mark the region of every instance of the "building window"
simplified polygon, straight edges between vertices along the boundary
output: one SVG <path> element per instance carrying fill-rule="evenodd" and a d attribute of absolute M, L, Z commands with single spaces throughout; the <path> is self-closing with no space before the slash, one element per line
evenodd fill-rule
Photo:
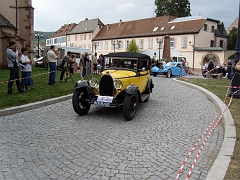
<path fill-rule="evenodd" d="M 105 41 L 104 49 L 107 50 L 108 50 L 108 41 Z"/>
<path fill-rule="evenodd" d="M 223 40 L 220 40 L 220 47 L 223 48 Z"/>
<path fill-rule="evenodd" d="M 170 38 L 170 48 L 174 48 L 175 46 L 175 38 Z"/>
<path fill-rule="evenodd" d="M 126 40 L 126 48 L 128 48 L 131 41 L 130 40 Z"/>
<path fill-rule="evenodd" d="M 143 49 L 143 41 L 144 43 L 143 39 L 140 39 L 139 42 L 139 49 Z"/>
<path fill-rule="evenodd" d="M 70 41 L 70 36 L 68 36 L 68 41 Z"/>
<path fill-rule="evenodd" d="M 211 33 L 214 33 L 215 27 L 213 26 L 211 26 Z"/>
<path fill-rule="evenodd" d="M 214 41 L 212 39 L 210 42 L 210 47 L 214 47 Z"/>
<path fill-rule="evenodd" d="M 86 34 L 84 34 L 84 40 L 86 40 Z"/>
<path fill-rule="evenodd" d="M 86 44 L 85 45 L 84 43 L 83 48 L 86 48 Z"/>
<path fill-rule="evenodd" d="M 90 41 L 92 37 L 90 33 L 89 35 L 89 39 Z"/>
<path fill-rule="evenodd" d="M 152 49 L 153 47 L 153 39 L 148 39 L 148 49 Z"/>
<path fill-rule="evenodd" d="M 91 43 L 88 44 L 88 49 L 91 49 Z"/>
<path fill-rule="evenodd" d="M 187 37 L 182 37 L 182 48 L 187 48 Z"/>
<path fill-rule="evenodd" d="M 104 42 L 100 41 L 98 47 L 99 45 L 99 50 L 102 50 L 103 48 L 103 43 Z"/>
<path fill-rule="evenodd" d="M 207 31 L 207 24 L 204 24 L 204 31 Z"/>
<path fill-rule="evenodd" d="M 80 35 L 80 40 L 83 40 L 83 35 Z"/>
<path fill-rule="evenodd" d="M 118 40 L 116 43 L 117 50 L 118 49 L 122 49 L 123 47 L 123 41 L 122 40 Z"/>
<path fill-rule="evenodd" d="M 75 41 L 77 41 L 77 35 L 75 35 Z"/>

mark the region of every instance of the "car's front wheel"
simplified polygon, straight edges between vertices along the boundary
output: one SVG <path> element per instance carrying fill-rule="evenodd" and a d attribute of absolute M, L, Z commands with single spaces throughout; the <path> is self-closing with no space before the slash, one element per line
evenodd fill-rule
<path fill-rule="evenodd" d="M 88 112 L 90 108 L 91 104 L 88 103 L 87 98 L 88 100 L 88 95 L 86 89 L 76 89 L 73 94 L 72 101 L 73 107 L 75 112 L 80 115 L 86 115 Z"/>
<path fill-rule="evenodd" d="M 168 78 L 171 77 L 172 73 L 170 69 L 167 71 L 166 77 Z"/>
<path fill-rule="evenodd" d="M 136 113 L 136 111 L 138 104 L 138 95 L 136 91 L 134 94 L 130 95 L 131 94 L 126 94 L 123 105 L 123 114 L 125 119 L 128 120 L 132 120 L 134 117 Z"/>

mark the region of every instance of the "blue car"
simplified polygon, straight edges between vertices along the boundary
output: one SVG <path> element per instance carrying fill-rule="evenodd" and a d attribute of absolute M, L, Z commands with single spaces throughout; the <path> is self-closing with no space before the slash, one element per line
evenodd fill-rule
<path fill-rule="evenodd" d="M 181 64 L 178 62 L 168 62 L 166 65 L 161 68 L 160 68 L 156 66 L 155 65 L 152 69 L 152 73 L 155 78 L 158 74 L 162 75 L 166 75 L 166 77 L 176 76 L 180 76 L 180 74 Z M 185 76 L 186 74 L 186 72 L 184 68 L 182 68 L 182 76 Z"/>

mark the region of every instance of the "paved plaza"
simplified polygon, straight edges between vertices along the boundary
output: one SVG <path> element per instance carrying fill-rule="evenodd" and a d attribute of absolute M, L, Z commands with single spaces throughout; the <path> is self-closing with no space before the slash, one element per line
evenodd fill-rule
<path fill-rule="evenodd" d="M 80 179 L 107 179 L 111 180 L 126 179 L 148 179 L 152 180 L 167 179 L 175 179 L 179 169 L 186 156 L 199 138 L 205 131 L 219 110 L 208 97 L 199 91 L 164 77 L 155 77 L 153 80 L 155 86 L 149 102 L 145 103 L 140 103 L 135 118 L 130 121 L 126 121 L 123 117 L 122 108 L 108 108 L 92 106 L 88 114 L 84 116 L 78 116 L 74 111 L 70 100 L 65 101 L 48 106 L 16 114 L 0 117 L 0 179 L 10 180 L 15 179 L 29 180 L 42 179 L 46 180 L 51 179 L 71 179 L 75 180 Z M 194 169 L 190 179 L 205 179 L 218 153 L 223 141 L 224 135 L 224 131 L 222 123 L 215 128 L 212 136 L 208 140 Z M 198 146 L 184 167 L 182 175 L 179 179 L 185 179 L 191 165 L 196 156 L 200 146 Z"/>

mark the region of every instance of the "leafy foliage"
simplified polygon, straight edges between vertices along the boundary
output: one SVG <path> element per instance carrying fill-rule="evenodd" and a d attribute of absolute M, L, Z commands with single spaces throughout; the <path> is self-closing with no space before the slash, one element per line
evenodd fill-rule
<path fill-rule="evenodd" d="M 228 49 L 231 50 L 235 50 L 236 48 L 237 36 L 238 32 L 238 28 L 234 27 L 233 26 L 232 31 L 231 29 L 229 34 L 228 41 Z"/>
<path fill-rule="evenodd" d="M 190 10 L 191 11 L 190 7 L 190 3 L 189 0 L 155 0 L 156 9 L 155 10 L 156 16 L 167 16 L 167 15 L 180 17 L 191 16 Z"/>
<path fill-rule="evenodd" d="M 133 39 L 130 43 L 126 50 L 128 52 L 132 52 L 139 53 L 139 48 L 137 44 L 136 43 L 135 39 Z"/>

